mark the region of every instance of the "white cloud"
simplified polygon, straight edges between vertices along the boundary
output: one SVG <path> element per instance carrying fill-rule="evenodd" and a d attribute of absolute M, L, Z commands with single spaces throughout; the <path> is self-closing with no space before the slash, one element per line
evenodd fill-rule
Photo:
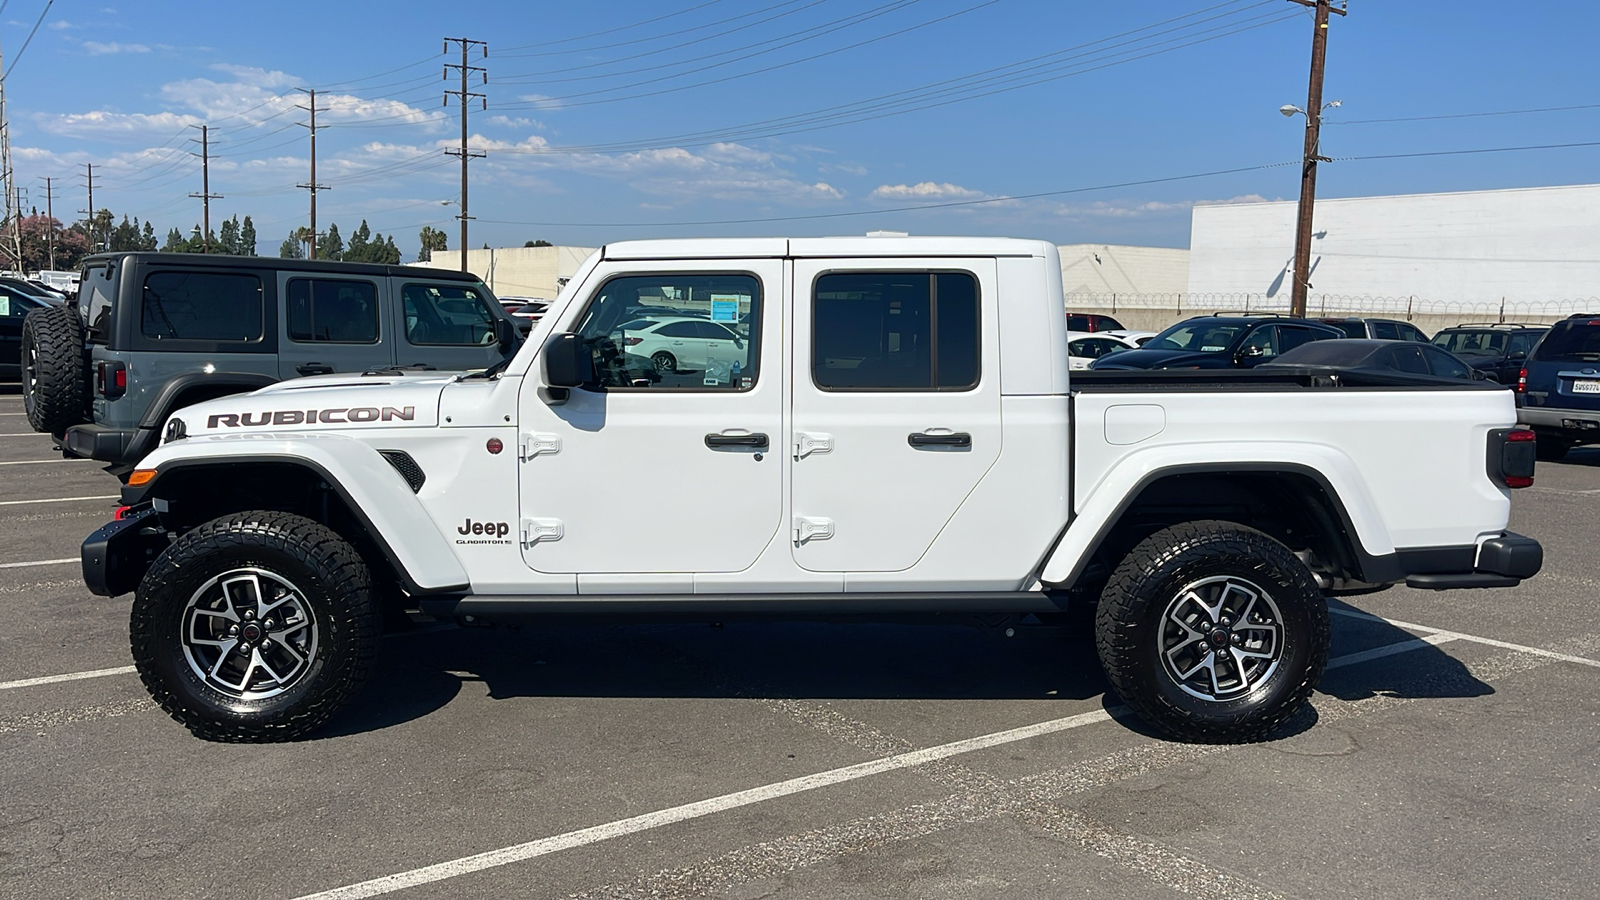
<path fill-rule="evenodd" d="M 873 190 L 869 197 L 872 199 L 898 201 L 936 201 L 982 199 L 989 197 L 984 192 L 965 188 L 949 183 L 922 182 L 917 184 L 882 185 Z"/>
<path fill-rule="evenodd" d="M 518 95 L 517 100 L 523 102 L 533 104 L 533 109 L 547 111 L 563 109 L 563 103 L 558 99 L 538 94 Z"/>
<path fill-rule="evenodd" d="M 485 121 L 488 124 L 501 127 L 523 128 L 527 127 L 544 128 L 543 124 L 536 120 L 527 118 L 502 115 L 489 116 Z"/>
<path fill-rule="evenodd" d="M 100 137 L 154 133 L 171 133 L 188 126 L 202 124 L 203 120 L 191 115 L 166 112 L 151 114 L 134 113 L 130 114 L 101 110 L 82 113 L 49 115 L 41 114 L 36 117 L 39 126 L 47 132 L 76 137 Z"/>
<path fill-rule="evenodd" d="M 81 46 L 92 56 L 123 54 L 131 53 L 140 54 L 151 52 L 151 47 L 143 44 L 133 43 L 123 43 L 113 42 L 105 43 L 94 41 L 84 41 Z"/>

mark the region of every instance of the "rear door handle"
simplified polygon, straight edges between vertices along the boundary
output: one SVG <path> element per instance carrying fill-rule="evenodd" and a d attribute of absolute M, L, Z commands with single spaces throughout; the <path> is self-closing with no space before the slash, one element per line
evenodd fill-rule
<path fill-rule="evenodd" d="M 946 447 L 969 448 L 973 445 L 970 433 L 913 433 L 908 436 L 908 443 L 914 448 L 931 447 Z"/>
<path fill-rule="evenodd" d="M 332 366 L 316 362 L 308 362 L 297 366 L 296 371 L 303 376 L 333 374 L 334 370 Z"/>
<path fill-rule="evenodd" d="M 768 435 L 763 433 L 743 434 L 722 434 L 706 434 L 705 443 L 707 447 L 714 449 L 726 447 L 740 447 L 764 450 L 769 447 L 769 440 Z"/>

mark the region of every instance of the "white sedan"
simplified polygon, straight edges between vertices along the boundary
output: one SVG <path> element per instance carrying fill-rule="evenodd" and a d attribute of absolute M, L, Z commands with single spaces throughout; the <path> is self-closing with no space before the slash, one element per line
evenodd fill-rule
<path fill-rule="evenodd" d="M 1128 349 L 1137 349 L 1139 345 L 1134 338 L 1124 336 L 1111 332 L 1078 332 L 1068 331 L 1069 368 L 1074 371 L 1087 369 L 1092 361 L 1108 354 Z"/>
<path fill-rule="evenodd" d="M 731 369 L 735 363 L 743 371 L 749 371 L 748 343 L 742 336 L 722 324 L 695 317 L 653 317 L 637 319 L 621 325 L 613 335 L 628 354 L 650 359 L 656 370 L 664 374 L 682 370 L 704 371 L 713 360 Z"/>

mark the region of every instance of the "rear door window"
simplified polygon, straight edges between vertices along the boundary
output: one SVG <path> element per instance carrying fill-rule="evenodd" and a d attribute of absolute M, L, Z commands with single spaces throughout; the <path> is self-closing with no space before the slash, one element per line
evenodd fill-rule
<path fill-rule="evenodd" d="M 376 287 L 372 282 L 363 281 L 325 279 L 293 279 L 288 282 L 286 304 L 290 339 L 296 342 L 325 343 L 375 343 L 379 337 L 379 308 Z"/>
<path fill-rule="evenodd" d="M 1421 348 L 1412 346 L 1397 346 L 1388 350 L 1391 367 L 1401 372 L 1415 374 L 1429 374 L 1429 367 L 1423 356 Z"/>
<path fill-rule="evenodd" d="M 1316 329 L 1292 325 L 1280 325 L 1278 328 L 1280 340 L 1279 352 L 1286 352 L 1295 348 L 1314 341 L 1331 337 L 1331 335 Z"/>
<path fill-rule="evenodd" d="M 970 390 L 978 384 L 980 343 L 977 280 L 968 273 L 888 272 L 820 275 L 814 288 L 812 367 L 814 382 L 822 390 Z"/>
<path fill-rule="evenodd" d="M 1398 340 L 1402 338 L 1396 323 L 1382 321 L 1372 321 L 1370 324 L 1373 338 L 1387 340 Z"/>
<path fill-rule="evenodd" d="M 1466 365 L 1447 353 L 1434 347 L 1424 345 L 1422 349 L 1433 375 L 1472 380 L 1471 370 Z"/>

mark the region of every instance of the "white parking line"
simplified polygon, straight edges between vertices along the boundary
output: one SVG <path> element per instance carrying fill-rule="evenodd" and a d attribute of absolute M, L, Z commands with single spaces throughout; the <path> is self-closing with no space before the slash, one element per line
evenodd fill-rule
<path fill-rule="evenodd" d="M 372 897 L 473 873 L 729 810 L 891 771 L 916 767 L 963 754 L 1110 720 L 1128 710 L 1118 707 L 1095 711 L 900 754 L 670 808 L 325 891 L 302 896 L 296 900 L 350 900 Z M 1331 669 L 1461 639 L 1453 634 L 1409 640 L 1332 659 L 1327 666 Z"/>
<path fill-rule="evenodd" d="M 102 496 L 88 496 L 7 501 L 0 502 L 0 506 L 22 505 L 52 503 L 86 501 L 113 500 L 120 498 L 116 495 L 104 495 Z"/>
<path fill-rule="evenodd" d="M 63 682 L 134 673 L 137 669 L 133 666 L 118 667 L 25 679 L 6 682 L 0 682 L 0 690 L 9 690 Z"/>
<path fill-rule="evenodd" d="M 23 465 L 30 465 L 56 463 L 72 463 L 95 462 L 97 460 L 87 459 L 70 459 L 59 458 L 55 459 L 11 461 L 0 462 L 0 466 Z"/>
<path fill-rule="evenodd" d="M 1351 610 L 1329 610 L 1333 614 L 1372 621 L 1382 622 L 1401 629 L 1423 632 L 1435 636 L 1447 637 L 1453 640 L 1461 640 L 1576 664 L 1600 668 L 1600 660 L 1564 654 L 1529 646 L 1396 620 Z"/>
<path fill-rule="evenodd" d="M 7 563 L 0 563 L 0 569 L 24 568 L 80 562 L 80 557 L 58 559 Z"/>
<path fill-rule="evenodd" d="M 21 437 L 48 437 L 49 435 L 45 433 L 27 432 L 25 433 L 0 433 L 0 438 Z"/>

